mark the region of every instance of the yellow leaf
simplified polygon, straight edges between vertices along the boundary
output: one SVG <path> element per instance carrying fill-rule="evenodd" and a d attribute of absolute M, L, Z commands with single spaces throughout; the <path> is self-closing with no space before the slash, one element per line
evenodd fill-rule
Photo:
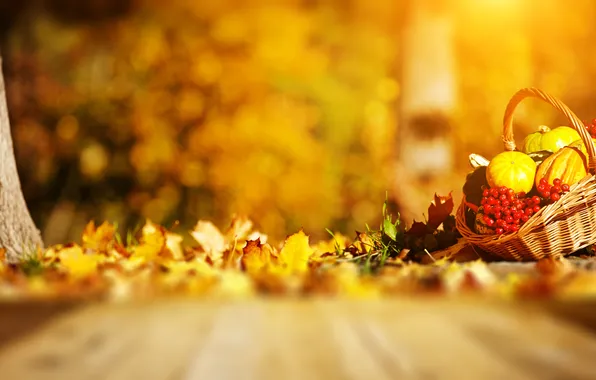
<path fill-rule="evenodd" d="M 140 244 L 134 248 L 134 252 L 131 257 L 134 258 L 142 258 L 148 261 L 156 259 L 165 247 L 166 241 L 165 233 L 163 229 L 149 221 L 148 220 L 142 230 L 142 235 L 140 239 Z"/>
<path fill-rule="evenodd" d="M 334 233 L 334 237 L 327 241 L 321 241 L 317 243 L 317 244 L 313 246 L 314 252 L 314 256 L 320 258 L 323 254 L 327 253 L 331 253 L 335 254 L 338 246 L 340 250 L 342 250 L 347 247 L 348 243 L 348 238 L 339 233 Z"/>
<path fill-rule="evenodd" d="M 82 236 L 83 248 L 89 249 L 104 253 L 108 251 L 109 245 L 113 242 L 115 233 L 115 227 L 111 224 L 107 222 L 102 223 L 99 227 L 96 228 L 95 224 L 92 220 L 86 226 Z"/>
<path fill-rule="evenodd" d="M 246 245 L 243 249 L 243 255 L 241 261 L 243 271 L 244 270 L 250 274 L 254 274 L 259 272 L 271 263 L 271 256 L 272 248 L 267 244 L 261 244 L 260 239 L 247 241 Z"/>
<path fill-rule="evenodd" d="M 167 232 L 165 236 L 166 240 L 166 246 L 172 255 L 175 260 L 183 260 L 184 257 L 182 248 L 182 244 L 183 238 L 181 235 Z"/>
<path fill-rule="evenodd" d="M 199 244 L 203 250 L 204 250 L 214 263 L 221 260 L 226 247 L 226 242 L 224 237 L 217 227 L 210 222 L 206 221 L 199 221 L 191 233 L 193 237 Z"/>
<path fill-rule="evenodd" d="M 69 274 L 75 278 L 88 276 L 96 272 L 99 259 L 99 256 L 95 254 L 85 254 L 80 246 L 75 244 L 69 247 L 61 249 L 58 253 L 62 267 L 68 270 Z"/>
<path fill-rule="evenodd" d="M 231 225 L 227 233 L 227 241 L 241 240 L 245 240 L 247 236 L 251 230 L 253 225 L 252 221 L 247 218 L 243 216 L 236 216 L 233 220 Z"/>
<path fill-rule="evenodd" d="M 314 250 L 309 246 L 309 237 L 304 234 L 303 230 L 300 230 L 299 232 L 288 237 L 279 255 L 280 262 L 285 265 L 288 271 L 300 273 L 305 272 L 308 268 L 308 261 Z"/>

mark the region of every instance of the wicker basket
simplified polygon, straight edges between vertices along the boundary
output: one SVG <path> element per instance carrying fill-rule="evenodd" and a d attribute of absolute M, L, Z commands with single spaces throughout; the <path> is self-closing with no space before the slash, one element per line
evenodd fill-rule
<path fill-rule="evenodd" d="M 550 257 L 560 257 L 565 256 L 596 242 L 596 179 L 594 175 L 596 167 L 596 150 L 593 142 L 583 123 L 564 103 L 540 90 L 533 88 L 527 88 L 519 91 L 513 96 L 506 108 L 504 120 L 503 142 L 506 151 L 516 150 L 512 128 L 512 120 L 515 109 L 522 100 L 529 97 L 536 97 L 548 103 L 563 113 L 572 125 L 579 133 L 587 149 L 588 159 L 589 175 L 571 187 L 569 192 L 563 195 L 560 200 L 543 208 L 529 219 L 517 232 L 498 236 L 477 234 L 467 226 L 465 196 L 457 211 L 456 218 L 456 227 L 465 239 L 474 246 L 507 260 L 522 261 L 530 261 Z"/>

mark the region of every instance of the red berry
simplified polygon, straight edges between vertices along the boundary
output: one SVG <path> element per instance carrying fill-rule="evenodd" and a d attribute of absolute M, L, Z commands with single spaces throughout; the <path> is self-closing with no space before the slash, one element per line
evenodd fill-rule
<path fill-rule="evenodd" d="M 541 178 L 539 182 L 540 185 L 548 185 L 548 183 L 546 179 L 545 178 Z"/>
<path fill-rule="evenodd" d="M 496 188 L 492 188 L 490 191 L 490 195 L 495 198 L 498 198 L 499 196 L 499 192 Z"/>
<path fill-rule="evenodd" d="M 510 206 L 510 211 L 513 213 L 517 212 L 517 207 L 513 206 L 511 208 Z"/>
<path fill-rule="evenodd" d="M 529 216 L 533 215 L 534 211 L 533 212 L 533 208 L 527 208 L 524 213 L 525 213 L 525 215 L 529 217 Z"/>
<path fill-rule="evenodd" d="M 490 227 L 494 226 L 495 222 L 496 221 L 490 218 L 487 221 L 487 225 Z"/>
<path fill-rule="evenodd" d="M 555 202 L 559 200 L 560 198 L 560 194 L 558 193 L 555 193 L 551 194 L 551 195 L 550 199 Z"/>
<path fill-rule="evenodd" d="M 517 225 L 513 225 L 511 229 L 513 233 L 514 232 L 515 232 L 519 230 L 519 226 Z"/>
<path fill-rule="evenodd" d="M 501 211 L 501 206 L 499 205 L 495 205 L 497 206 L 493 206 L 493 211 L 496 213 Z"/>
<path fill-rule="evenodd" d="M 551 194 L 550 191 L 546 191 L 543 193 L 543 197 L 545 198 L 549 198 Z"/>
<path fill-rule="evenodd" d="M 522 191 L 523 192 L 521 192 L 517 194 L 518 198 L 524 198 L 526 195 L 526 193 Z"/>
<path fill-rule="evenodd" d="M 556 185 L 551 187 L 551 194 L 554 193 L 561 193 L 561 186 Z"/>
<path fill-rule="evenodd" d="M 507 192 L 507 188 L 503 186 L 501 188 L 500 186 L 498 190 L 500 194 L 506 194 Z"/>
<path fill-rule="evenodd" d="M 493 211 L 492 206 L 488 205 L 486 206 L 485 206 L 484 210 L 485 214 L 490 215 L 488 214 L 492 214 Z"/>
<path fill-rule="evenodd" d="M 513 221 L 513 217 L 511 215 L 507 215 L 505 218 L 505 221 L 509 224 L 511 224 Z"/>
<path fill-rule="evenodd" d="M 502 228 L 497 228 L 496 230 L 496 234 L 499 235 L 503 234 L 504 233 L 504 229 Z"/>
<path fill-rule="evenodd" d="M 559 178 L 555 178 L 553 181 L 553 185 L 558 186 L 562 185 L 561 184 L 561 180 Z"/>
<path fill-rule="evenodd" d="M 539 205 L 541 201 L 539 197 L 537 196 L 533 196 L 531 199 L 533 204 Z"/>
<path fill-rule="evenodd" d="M 505 194 L 501 194 L 499 197 L 499 200 L 502 201 L 507 200 L 507 196 Z"/>
<path fill-rule="evenodd" d="M 527 215 L 522 215 L 521 220 L 521 222 L 525 223 L 526 222 L 529 220 L 529 216 Z"/>
<path fill-rule="evenodd" d="M 537 190 L 540 194 L 541 193 L 545 191 L 545 186 L 547 185 L 541 184 L 537 186 Z"/>
<path fill-rule="evenodd" d="M 523 213 L 520 211 L 518 211 L 513 214 L 514 219 L 520 219 L 522 217 Z"/>
<path fill-rule="evenodd" d="M 510 204 L 510 202 L 506 200 L 504 201 L 502 201 L 501 204 L 502 207 L 508 207 Z"/>
<path fill-rule="evenodd" d="M 489 190 L 485 189 L 482 194 L 484 198 L 485 197 L 488 197 L 489 195 Z"/>
<path fill-rule="evenodd" d="M 506 217 L 507 216 L 511 215 L 511 211 L 510 209 L 506 209 L 504 211 L 503 209 L 502 215 L 503 213 Z"/>
<path fill-rule="evenodd" d="M 541 207 L 539 205 L 535 205 L 533 208 L 534 213 L 538 212 L 539 211 Z"/>
<path fill-rule="evenodd" d="M 568 192 L 570 188 L 568 184 L 562 184 L 561 186 L 561 190 L 564 192 Z"/>
<path fill-rule="evenodd" d="M 494 216 L 497 220 L 501 218 L 502 217 L 502 213 L 500 212 L 496 212 L 495 211 Z"/>

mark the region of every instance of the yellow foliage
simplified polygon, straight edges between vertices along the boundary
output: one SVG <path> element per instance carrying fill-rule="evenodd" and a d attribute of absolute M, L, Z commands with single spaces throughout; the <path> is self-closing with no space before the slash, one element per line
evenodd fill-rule
<path fill-rule="evenodd" d="M 109 250 L 110 246 L 114 239 L 115 231 L 115 227 L 111 224 L 107 222 L 102 223 L 97 229 L 93 220 L 86 225 L 82 238 L 83 248 L 93 250 L 101 253 L 105 253 Z"/>
<path fill-rule="evenodd" d="M 142 235 L 140 239 L 140 244 L 134 248 L 132 258 L 141 258 L 147 261 L 155 260 L 163 251 L 166 245 L 166 239 L 165 232 L 162 227 L 155 225 L 149 221 L 148 221 L 142 229 Z"/>
<path fill-rule="evenodd" d="M 85 277 L 96 273 L 98 264 L 100 257 L 95 254 L 85 254 L 81 246 L 75 244 L 71 246 L 61 249 L 58 254 L 58 257 L 63 268 L 68 271 L 69 275 L 75 278 Z"/>
<path fill-rule="evenodd" d="M 303 273 L 307 271 L 309 259 L 314 251 L 309 244 L 309 237 L 301 229 L 299 232 L 288 237 L 284 245 L 279 254 L 279 258 L 280 264 L 284 266 L 286 270 L 292 273 Z"/>

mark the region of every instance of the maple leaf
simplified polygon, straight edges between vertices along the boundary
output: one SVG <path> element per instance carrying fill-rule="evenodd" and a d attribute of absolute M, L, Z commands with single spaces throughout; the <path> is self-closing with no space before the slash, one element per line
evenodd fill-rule
<path fill-rule="evenodd" d="M 227 246 L 225 237 L 213 223 L 206 221 L 198 221 L 191 234 L 214 263 L 221 261 L 224 252 Z"/>
<path fill-rule="evenodd" d="M 99 260 L 99 256 L 95 254 L 85 254 L 81 246 L 74 244 L 70 246 L 63 248 L 58 251 L 58 255 L 62 267 L 66 269 L 72 277 L 78 278 L 87 276 L 97 272 L 97 267 Z"/>
<path fill-rule="evenodd" d="M 426 224 L 422 222 L 418 222 L 414 221 L 412 225 L 408 230 L 406 234 L 414 236 L 423 236 L 427 234 L 428 233 L 428 229 L 427 224 Z"/>
<path fill-rule="evenodd" d="M 96 228 L 94 221 L 90 221 L 85 228 L 82 237 L 83 248 L 103 253 L 106 253 L 114 240 L 115 232 L 115 227 L 111 224 L 107 222 L 103 222 L 100 226 Z"/>
<path fill-rule="evenodd" d="M 182 246 L 183 237 L 181 235 L 172 233 L 167 231 L 165 235 L 166 242 L 165 244 L 167 249 L 175 260 L 182 260 L 184 257 Z"/>
<path fill-rule="evenodd" d="M 243 249 L 241 264 L 242 269 L 250 274 L 256 274 L 271 265 L 276 258 L 276 253 L 272 247 L 268 244 L 262 244 L 259 238 L 252 240 L 247 241 L 246 245 Z"/>
<path fill-rule="evenodd" d="M 289 272 L 300 273 L 306 272 L 308 268 L 308 260 L 314 251 L 309 244 L 309 238 L 301 229 L 299 232 L 292 235 L 287 238 L 283 247 L 280 252 L 279 257 L 280 261 L 286 268 Z"/>
<path fill-rule="evenodd" d="M 147 261 L 155 260 L 165 247 L 166 241 L 165 232 L 163 227 L 155 225 L 150 221 L 148 219 L 142 230 L 142 235 L 140 239 L 140 244 L 135 247 L 131 258 L 138 259 L 143 259 Z"/>
<path fill-rule="evenodd" d="M 436 193 L 434 196 L 434 202 L 432 202 L 428 209 L 428 214 L 429 216 L 428 221 L 426 224 L 430 230 L 436 230 L 445 220 L 452 212 L 454 207 L 453 197 L 450 192 L 448 196 L 438 196 Z"/>
<path fill-rule="evenodd" d="M 226 234 L 227 241 L 241 240 L 245 240 L 251 230 L 253 225 L 252 221 L 247 218 L 243 216 L 238 216 L 233 218 L 232 222 L 229 229 Z"/>

